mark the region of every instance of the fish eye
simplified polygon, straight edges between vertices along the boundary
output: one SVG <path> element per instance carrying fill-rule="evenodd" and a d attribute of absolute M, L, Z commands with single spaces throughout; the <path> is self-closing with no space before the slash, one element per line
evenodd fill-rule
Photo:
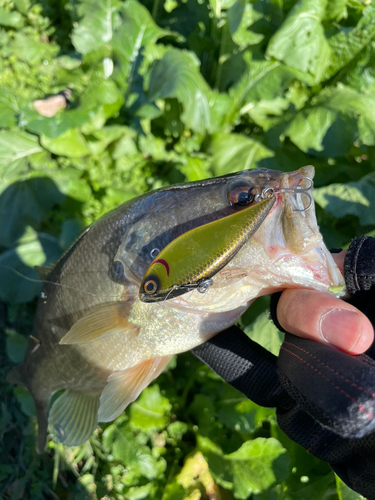
<path fill-rule="evenodd" d="M 241 206 L 249 204 L 254 201 L 255 194 L 253 186 L 245 181 L 237 181 L 230 186 L 228 192 L 228 199 L 231 205 L 237 205 Z"/>
<path fill-rule="evenodd" d="M 152 294 L 156 292 L 158 288 L 156 281 L 151 279 L 151 280 L 146 281 L 143 288 L 146 294 Z"/>

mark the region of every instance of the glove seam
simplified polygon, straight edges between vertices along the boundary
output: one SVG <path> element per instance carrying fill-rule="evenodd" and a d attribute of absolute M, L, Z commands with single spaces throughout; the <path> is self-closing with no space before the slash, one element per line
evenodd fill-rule
<path fill-rule="evenodd" d="M 334 383 L 331 379 L 327 377 L 315 367 L 296 354 L 291 351 L 287 349 L 282 345 L 281 349 L 285 351 L 291 355 L 295 357 L 301 362 L 309 367 L 324 379 L 333 385 L 333 387 L 343 394 L 347 398 L 355 404 L 359 411 L 363 414 L 367 415 L 367 417 L 373 419 L 374 415 L 369 412 L 364 408 L 360 405 L 358 405 L 358 402 L 342 389 L 336 385 Z"/>
<path fill-rule="evenodd" d="M 285 342 L 283 343 L 291 346 L 306 354 L 310 357 L 317 361 L 323 366 L 329 370 L 335 375 L 336 375 L 351 386 L 362 391 L 370 396 L 374 399 L 375 395 L 375 394 L 371 392 L 367 389 L 356 384 L 348 379 L 343 377 L 338 371 L 336 371 L 331 367 L 322 361 L 322 360 L 315 356 L 311 353 L 298 346 L 287 341 L 283 341 Z"/>

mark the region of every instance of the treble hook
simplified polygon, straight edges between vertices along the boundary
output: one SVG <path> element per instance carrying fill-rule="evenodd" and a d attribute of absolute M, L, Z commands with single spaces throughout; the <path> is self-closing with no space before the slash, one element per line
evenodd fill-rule
<path fill-rule="evenodd" d="M 302 188 L 298 186 L 294 188 L 272 187 L 267 187 L 259 194 L 255 196 L 255 201 L 259 202 L 275 194 L 280 193 L 301 193 L 306 194 L 309 198 L 309 204 L 306 208 L 300 209 L 293 209 L 300 212 L 307 211 L 311 206 L 313 201 L 312 197 L 311 192 L 314 186 L 313 180 L 309 177 L 305 176 L 301 176 L 300 179 L 307 179 L 310 183 L 307 188 Z"/>

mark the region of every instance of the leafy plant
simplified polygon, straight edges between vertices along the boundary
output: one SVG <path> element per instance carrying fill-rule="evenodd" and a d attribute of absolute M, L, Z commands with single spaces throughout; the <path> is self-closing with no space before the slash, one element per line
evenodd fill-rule
<path fill-rule="evenodd" d="M 345 247 L 352 237 L 374 231 L 375 103 L 375 6 L 367 0 L 169 0 L 161 1 L 113 0 L 0 0 L 0 271 L 1 383 L 1 423 L 0 494 L 5 498 L 91 498 L 180 500 L 184 498 L 323 499 L 359 499 L 326 466 L 286 438 L 276 426 L 274 411 L 258 407 L 224 383 L 189 354 L 179 355 L 176 362 L 115 422 L 98 429 L 89 443 L 68 450 L 50 440 L 46 456 L 35 455 L 35 417 L 29 394 L 4 380 L 12 364 L 20 361 L 27 334 L 31 327 L 36 297 L 42 287 L 34 265 L 48 265 L 69 247 L 81 228 L 128 199 L 152 189 L 182 181 L 191 181 L 248 168 L 262 167 L 290 171 L 311 163 L 317 168 L 315 198 L 321 230 L 329 247 Z M 267 299 L 259 299 L 241 319 L 246 331 L 260 341 L 259 330 L 268 347 L 277 353 L 278 335 L 265 317 Z M 46 98 L 57 95 L 59 99 L 46 103 Z"/>

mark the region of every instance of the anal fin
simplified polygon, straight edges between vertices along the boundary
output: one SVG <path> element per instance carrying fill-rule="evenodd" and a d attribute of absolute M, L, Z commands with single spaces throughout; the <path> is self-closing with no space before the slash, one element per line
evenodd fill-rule
<path fill-rule="evenodd" d="M 131 330 L 136 330 L 137 326 L 128 321 L 132 304 L 127 302 L 109 302 L 94 307 L 84 316 L 78 320 L 60 341 L 60 344 L 81 344 L 99 339 L 109 335 L 123 331 L 127 333 Z"/>
<path fill-rule="evenodd" d="M 87 441 L 97 426 L 97 419 L 99 404 L 100 392 L 92 393 L 84 393 L 68 390 L 66 390 L 54 403 L 50 411 L 48 421 L 52 434 L 62 443 L 67 446 L 75 446 Z"/>
<path fill-rule="evenodd" d="M 100 405 L 98 415 L 98 421 L 103 422 L 108 422 L 113 420 L 120 414 L 121 414 L 128 405 L 137 398 L 143 389 L 162 372 L 172 357 L 173 356 L 166 356 L 164 357 L 159 357 L 146 360 L 140 363 L 135 366 L 120 372 L 115 372 L 108 377 L 108 382 L 104 389 L 100 398 Z"/>

